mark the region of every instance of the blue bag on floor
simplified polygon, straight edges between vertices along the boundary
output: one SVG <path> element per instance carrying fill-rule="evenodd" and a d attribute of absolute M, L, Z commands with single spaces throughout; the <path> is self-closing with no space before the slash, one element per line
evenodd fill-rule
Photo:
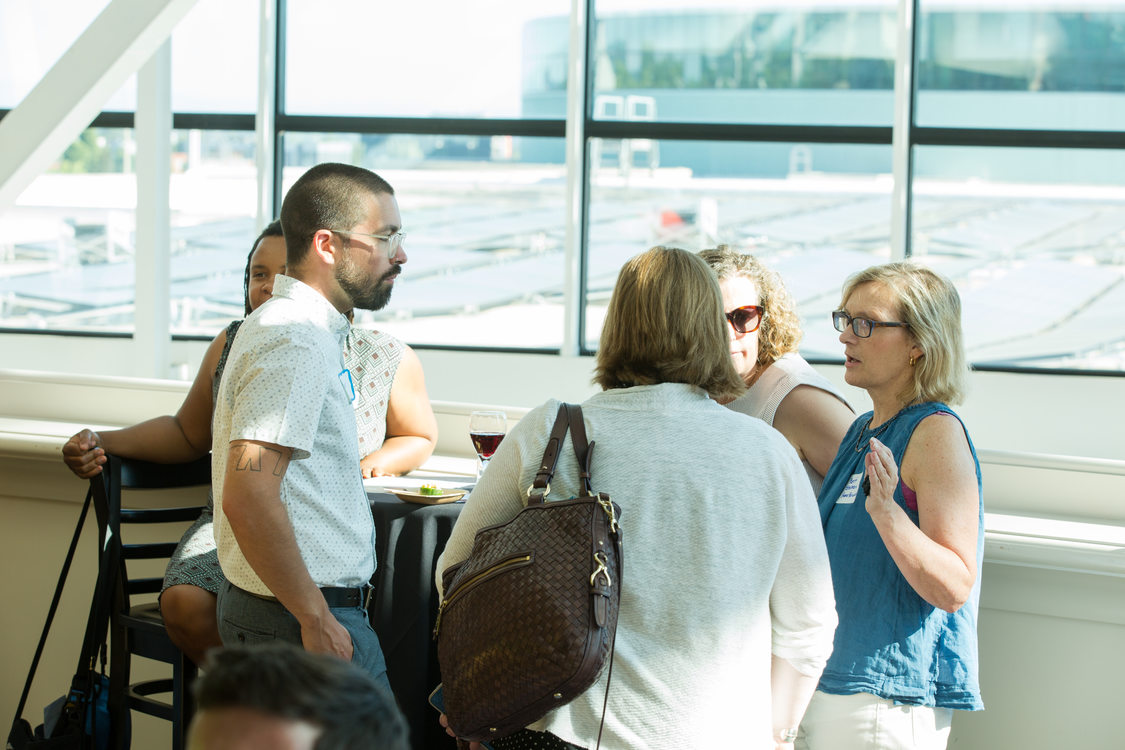
<path fill-rule="evenodd" d="M 8 746 L 14 750 L 109 750 L 110 715 L 108 708 L 108 677 L 97 673 L 91 673 L 92 683 L 87 691 L 86 681 L 76 677 L 68 694 L 59 698 L 44 708 L 44 723 L 33 730 L 25 720 L 18 719 L 8 738 Z M 125 747 L 129 746 L 130 728 L 125 726 L 123 733 Z"/>
<path fill-rule="evenodd" d="M 109 750 L 109 738 L 110 718 L 108 703 L 109 682 L 105 675 L 92 673 L 93 682 L 89 690 L 76 678 L 68 695 L 61 697 L 44 708 L 44 723 L 41 733 L 52 740 L 73 737 L 80 739 L 84 735 L 93 739 L 92 745 L 87 741 L 85 745 L 96 750 Z M 130 734 L 129 727 L 123 729 L 124 744 L 128 747 Z M 28 748 L 37 748 L 41 746 L 33 744 Z"/>

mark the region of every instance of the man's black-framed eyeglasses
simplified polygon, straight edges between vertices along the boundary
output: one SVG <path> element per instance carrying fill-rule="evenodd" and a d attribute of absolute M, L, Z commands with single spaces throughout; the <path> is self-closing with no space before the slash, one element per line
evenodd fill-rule
<path fill-rule="evenodd" d="M 404 241 L 406 234 L 404 231 L 400 231 L 385 235 L 373 234 L 343 230 L 330 229 L 329 231 L 339 234 L 346 235 L 353 235 L 382 240 L 387 242 L 387 256 L 388 260 L 392 259 L 396 256 Z"/>
<path fill-rule="evenodd" d="M 758 330 L 763 316 L 764 308 L 757 305 L 746 305 L 734 309 L 725 313 L 727 319 L 736 332 L 743 334 L 749 333 Z"/>
<path fill-rule="evenodd" d="M 837 331 L 844 332 L 849 325 L 856 336 L 860 338 L 870 337 L 875 327 L 898 327 L 909 328 L 908 324 L 900 322 L 889 322 L 875 321 L 870 319 L 850 316 L 846 311 L 840 310 L 832 312 L 832 322 Z"/>

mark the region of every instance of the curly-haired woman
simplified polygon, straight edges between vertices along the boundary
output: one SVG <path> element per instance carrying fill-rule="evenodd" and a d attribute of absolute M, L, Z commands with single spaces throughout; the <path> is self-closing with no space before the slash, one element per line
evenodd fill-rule
<path fill-rule="evenodd" d="M 752 255 L 737 252 L 725 245 L 698 253 L 718 275 L 726 313 L 732 361 L 749 390 L 726 405 L 730 409 L 762 419 L 783 434 L 798 452 L 815 492 L 819 492 L 823 479 L 854 416 L 852 409 L 832 383 L 815 371 L 798 353 L 798 345 L 803 335 L 795 305 L 780 276 Z"/>

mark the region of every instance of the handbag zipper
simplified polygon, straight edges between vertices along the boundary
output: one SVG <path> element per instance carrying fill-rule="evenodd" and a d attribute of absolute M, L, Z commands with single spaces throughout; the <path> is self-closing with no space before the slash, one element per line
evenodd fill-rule
<path fill-rule="evenodd" d="M 461 584 L 442 601 L 439 606 L 432 638 L 437 639 L 444 611 L 448 604 L 455 600 L 466 591 L 470 589 L 477 583 L 487 577 L 499 572 L 508 567 L 519 564 L 524 564 L 530 562 L 531 554 L 524 554 L 501 561 L 483 570 Z"/>

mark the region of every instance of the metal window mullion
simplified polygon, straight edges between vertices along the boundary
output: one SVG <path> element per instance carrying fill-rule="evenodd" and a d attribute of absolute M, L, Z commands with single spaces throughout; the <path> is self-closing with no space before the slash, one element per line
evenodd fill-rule
<path fill-rule="evenodd" d="M 271 148 L 272 147 L 274 171 L 272 175 L 273 217 L 279 217 L 283 198 L 283 182 L 284 160 L 282 123 L 286 107 L 286 98 L 285 94 L 288 71 L 287 57 L 288 53 L 287 37 L 288 0 L 274 0 L 278 3 L 274 33 L 275 35 L 274 117 Z"/>
<path fill-rule="evenodd" d="M 170 259 L 170 173 L 172 117 L 171 98 L 171 40 L 167 37 L 138 72 L 135 129 L 137 148 L 135 173 L 137 192 L 134 243 L 135 281 L 134 308 L 134 374 L 142 377 L 167 378 L 170 370 L 171 286 Z"/>
<path fill-rule="evenodd" d="M 258 99 L 255 126 L 257 185 L 256 216 L 255 232 L 265 226 L 274 217 L 275 130 L 277 62 L 278 58 L 276 43 L 278 0 L 260 0 L 258 78 Z"/>
<path fill-rule="evenodd" d="M 587 22 L 591 15 L 592 0 L 571 0 L 569 39 L 565 149 L 566 181 L 566 217 L 564 247 L 564 313 L 563 338 L 560 354 L 564 356 L 577 356 L 581 351 L 583 305 L 582 292 L 584 286 L 582 277 L 583 269 L 582 255 L 584 242 L 586 186 L 587 171 L 585 155 L 586 149 L 585 125 L 588 108 L 587 57 Z"/>
<path fill-rule="evenodd" d="M 916 20 L 918 15 L 918 0 L 898 0 L 897 29 L 897 43 L 895 61 L 894 106 L 892 137 L 892 166 L 893 176 L 890 249 L 891 260 L 900 260 L 910 255 L 913 166 L 912 131 L 914 123 L 914 106 L 916 98 L 915 83 Z"/>

